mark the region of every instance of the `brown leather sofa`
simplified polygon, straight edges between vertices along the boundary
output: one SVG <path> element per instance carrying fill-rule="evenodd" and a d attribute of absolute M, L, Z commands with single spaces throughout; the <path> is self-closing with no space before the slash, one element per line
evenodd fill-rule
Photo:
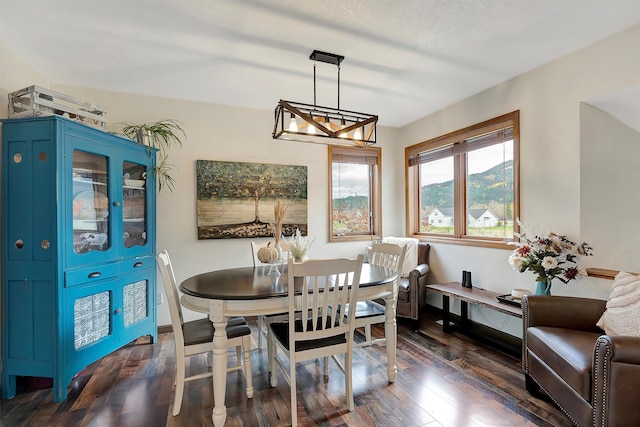
<path fill-rule="evenodd" d="M 556 403 L 576 425 L 583 426 L 635 427 L 640 426 L 640 350 L 640 337 L 618 336 L 607 336 L 595 325 L 605 310 L 606 301 L 602 300 L 572 297 L 528 295 L 522 298 L 523 318 L 523 365 L 527 390 L 533 395 L 538 395 L 540 389 Z"/>
<path fill-rule="evenodd" d="M 419 323 L 419 316 L 426 303 L 426 291 L 427 277 L 429 270 L 429 259 L 430 245 L 425 242 L 418 242 L 418 264 L 409 274 L 407 278 L 400 278 L 397 305 L 397 316 L 407 318 L 412 320 L 412 329 L 417 330 Z"/>

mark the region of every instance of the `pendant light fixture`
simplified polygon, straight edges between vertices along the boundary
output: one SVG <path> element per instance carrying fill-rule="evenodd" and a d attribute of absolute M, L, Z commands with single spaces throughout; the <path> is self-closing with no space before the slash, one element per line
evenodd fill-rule
<path fill-rule="evenodd" d="M 370 146 L 376 143 L 376 127 L 379 116 L 340 109 L 340 65 L 343 60 L 344 56 L 314 50 L 308 58 L 314 62 L 314 100 L 313 105 L 283 100 L 279 101 L 275 109 L 275 120 L 272 137 L 278 139 L 325 144 L 354 145 L 364 147 Z M 321 62 L 336 65 L 338 77 L 337 108 L 318 106 L 316 102 L 316 62 Z"/>

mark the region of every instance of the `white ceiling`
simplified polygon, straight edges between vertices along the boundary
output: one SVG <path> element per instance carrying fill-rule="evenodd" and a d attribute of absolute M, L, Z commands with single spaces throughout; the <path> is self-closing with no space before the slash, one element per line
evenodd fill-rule
<path fill-rule="evenodd" d="M 313 62 L 307 58 L 314 48 L 346 56 L 341 71 L 341 108 L 380 115 L 379 124 L 399 127 L 540 65 L 640 23 L 640 0 L 217 0 L 0 0 L 0 42 L 19 54 L 54 84 L 64 84 L 272 110 L 279 99 L 313 103 Z M 337 69 L 332 65 L 317 63 L 318 105 L 337 107 Z"/>

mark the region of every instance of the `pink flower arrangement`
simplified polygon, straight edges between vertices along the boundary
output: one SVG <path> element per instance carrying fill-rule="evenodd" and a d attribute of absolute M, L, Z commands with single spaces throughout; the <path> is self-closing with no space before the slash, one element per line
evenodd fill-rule
<path fill-rule="evenodd" d="M 591 256 L 593 248 L 585 242 L 578 244 L 562 235 L 558 235 L 552 232 L 545 236 L 527 232 L 524 226 L 519 222 L 521 233 L 514 233 L 521 241 L 509 243 L 517 246 L 509 257 L 509 263 L 513 269 L 523 272 L 529 270 L 537 274 L 537 281 L 545 281 L 550 284 L 551 280 L 557 279 L 566 284 L 570 281 L 587 275 L 585 269 L 579 265 L 579 256 Z"/>

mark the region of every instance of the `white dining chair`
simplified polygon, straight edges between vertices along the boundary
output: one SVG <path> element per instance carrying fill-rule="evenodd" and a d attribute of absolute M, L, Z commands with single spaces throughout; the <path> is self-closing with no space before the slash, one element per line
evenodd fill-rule
<path fill-rule="evenodd" d="M 388 268 L 399 274 L 394 283 L 394 303 L 397 303 L 398 291 L 398 280 L 400 276 L 400 270 L 403 264 L 407 248 L 406 245 L 400 245 L 388 243 L 374 243 L 369 254 L 369 264 Z M 357 346 L 367 346 L 376 343 L 384 342 L 386 337 L 372 339 L 371 330 L 371 325 L 379 323 L 383 323 L 386 321 L 385 312 L 385 306 L 376 301 L 370 300 L 357 302 L 355 316 L 355 328 L 364 328 L 365 341 L 355 344 Z M 347 312 L 350 310 L 348 306 Z"/>
<path fill-rule="evenodd" d="M 287 320 L 287 314 L 270 314 L 268 315 L 258 315 L 257 322 L 258 320 L 258 339 L 257 344 L 258 348 L 262 348 L 263 344 L 263 334 L 268 341 L 269 325 L 273 322 Z M 267 246 L 269 242 L 265 242 L 260 244 L 251 241 L 251 244 L 253 263 L 254 267 L 267 266 L 258 259 L 258 251 L 262 248 Z M 281 259 L 280 264 L 287 262 L 289 251 L 289 246 L 287 242 L 282 239 L 278 242 L 281 249 Z"/>
<path fill-rule="evenodd" d="M 192 321 L 184 322 L 181 307 L 179 301 L 175 277 L 168 252 L 164 250 L 156 256 L 167 296 L 174 335 L 176 355 L 176 367 L 175 392 L 173 412 L 174 417 L 180 412 L 185 382 L 191 381 L 212 376 L 212 370 L 186 377 L 186 357 L 201 354 L 207 354 L 209 361 L 213 348 L 213 335 L 215 330 L 211 321 L 207 318 Z M 235 371 L 244 369 L 247 397 L 252 398 L 253 392 L 250 351 L 251 331 L 248 325 L 239 318 L 233 318 L 226 329 L 229 347 L 235 347 L 238 362 L 237 366 L 228 368 L 227 372 Z"/>
<path fill-rule="evenodd" d="M 290 385 L 292 426 L 297 426 L 297 403 L 296 364 L 302 361 L 324 357 L 326 362 L 328 355 L 345 354 L 345 365 L 338 363 L 345 376 L 345 388 L 347 407 L 349 411 L 353 411 L 354 407 L 352 380 L 352 358 L 354 326 L 354 311 L 345 317 L 340 309 L 348 304 L 355 305 L 357 298 L 363 259 L 363 255 L 359 255 L 356 259 L 319 259 L 296 263 L 290 257 L 288 261 L 288 320 L 284 322 L 275 322 L 270 324 L 269 344 L 274 350 L 269 360 L 271 385 L 275 387 L 277 383 L 277 370 L 279 370 Z M 288 364 L 278 356 L 279 350 L 288 357 Z"/>

